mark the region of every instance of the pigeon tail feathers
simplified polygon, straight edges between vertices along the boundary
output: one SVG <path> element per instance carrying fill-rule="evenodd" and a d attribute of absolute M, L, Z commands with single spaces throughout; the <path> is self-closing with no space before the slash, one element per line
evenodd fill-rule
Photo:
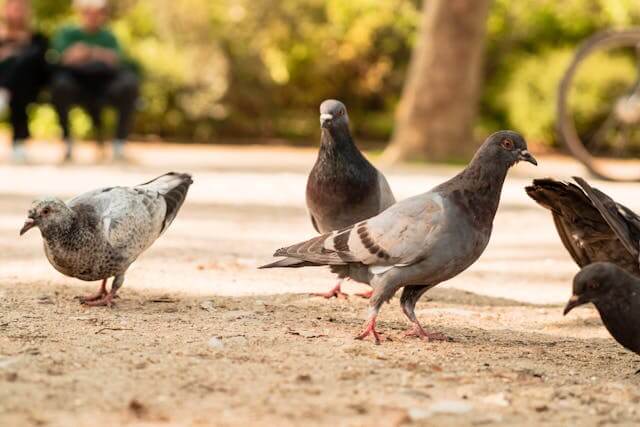
<path fill-rule="evenodd" d="M 139 187 L 157 191 L 165 200 L 167 207 L 166 213 L 161 232 L 164 232 L 175 218 L 185 199 L 189 188 L 193 181 L 191 175 L 184 173 L 170 172 L 138 186 Z"/>
<path fill-rule="evenodd" d="M 637 258 L 639 254 L 638 242 L 634 242 L 630 234 L 630 231 L 626 223 L 620 219 L 618 208 L 615 202 L 602 192 L 592 187 L 583 179 L 579 177 L 574 177 L 574 179 L 584 191 L 605 220 L 614 231 L 619 240 L 627 250 Z"/>

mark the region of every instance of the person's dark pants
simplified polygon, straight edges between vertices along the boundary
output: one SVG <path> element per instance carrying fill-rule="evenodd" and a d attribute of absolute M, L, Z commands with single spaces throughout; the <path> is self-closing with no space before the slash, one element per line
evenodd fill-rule
<path fill-rule="evenodd" d="M 41 48 L 34 46 L 27 49 L 20 54 L 5 60 L 0 67 L 0 86 L 8 90 L 10 94 L 9 106 L 10 110 L 10 121 L 13 131 L 13 137 L 14 145 L 30 137 L 28 122 L 27 109 L 30 104 L 35 101 L 46 80 L 48 68 L 44 57 L 44 52 Z"/>
<path fill-rule="evenodd" d="M 112 74 L 98 73 L 80 73 L 67 69 L 60 69 L 53 76 L 51 82 L 51 89 L 52 103 L 57 112 L 65 140 L 71 140 L 69 125 L 69 112 L 72 107 L 78 105 L 85 109 L 93 121 L 99 141 L 102 140 L 101 110 L 106 106 L 113 106 L 118 114 L 118 119 L 115 137 L 119 140 L 125 141 L 129 133 L 138 96 L 139 81 L 135 73 L 127 70 L 114 70 Z"/>

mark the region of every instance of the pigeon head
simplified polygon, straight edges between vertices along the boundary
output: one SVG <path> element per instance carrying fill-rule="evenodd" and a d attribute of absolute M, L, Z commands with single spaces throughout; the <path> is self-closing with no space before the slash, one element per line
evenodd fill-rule
<path fill-rule="evenodd" d="M 322 129 L 331 132 L 332 134 L 337 131 L 348 131 L 349 120 L 346 107 L 341 101 L 330 99 L 322 102 L 320 106 L 320 124 Z"/>
<path fill-rule="evenodd" d="M 32 228 L 37 226 L 43 232 L 52 227 L 60 226 L 68 221 L 71 214 L 71 212 L 64 202 L 56 198 L 47 198 L 35 201 L 34 202 L 28 212 L 27 218 L 24 225 L 20 231 L 20 235 L 22 235 Z"/>
<path fill-rule="evenodd" d="M 528 150 L 526 141 L 521 135 L 516 132 L 507 130 L 503 130 L 494 133 L 487 138 L 479 150 L 477 155 L 493 162 L 496 162 L 508 168 L 521 161 L 525 161 L 537 165 L 537 161 Z"/>
<path fill-rule="evenodd" d="M 564 309 L 564 315 L 568 314 L 573 308 L 589 303 L 595 303 L 607 295 L 609 292 L 621 278 L 627 275 L 627 273 L 612 263 L 604 262 L 596 262 L 585 267 L 574 277 L 573 284 L 573 294 Z"/>

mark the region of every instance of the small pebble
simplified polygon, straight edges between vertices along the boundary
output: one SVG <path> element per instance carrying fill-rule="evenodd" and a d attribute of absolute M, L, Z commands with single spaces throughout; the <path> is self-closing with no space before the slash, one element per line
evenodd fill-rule
<path fill-rule="evenodd" d="M 208 342 L 208 346 L 213 349 L 217 349 L 219 350 L 224 348 L 224 346 L 223 341 L 216 337 L 212 337 Z"/>

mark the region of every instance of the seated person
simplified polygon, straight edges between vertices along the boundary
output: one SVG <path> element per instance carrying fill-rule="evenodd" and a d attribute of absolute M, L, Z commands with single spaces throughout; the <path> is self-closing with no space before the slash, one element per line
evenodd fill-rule
<path fill-rule="evenodd" d="M 95 125 L 98 142 L 102 142 L 101 110 L 106 105 L 112 105 L 118 112 L 117 130 L 113 144 L 113 153 L 116 160 L 124 159 L 124 144 L 129 132 L 138 95 L 138 79 L 135 73 L 126 67 L 121 49 L 115 36 L 106 26 L 108 15 L 106 0 L 76 0 L 74 4 L 80 16 L 80 25 L 63 28 L 53 37 L 52 46 L 57 55 L 58 64 L 52 76 L 51 89 L 52 102 L 57 112 L 67 148 L 64 160 L 71 160 L 73 143 L 69 128 L 69 110 L 76 104 L 86 109 Z"/>
<path fill-rule="evenodd" d="M 47 68 L 45 57 L 48 41 L 42 34 L 32 31 L 31 26 L 30 0 L 5 0 L 3 14 L 3 20 L 0 24 L 0 111 L 4 111 L 9 106 L 10 120 L 13 133 L 13 161 L 23 163 L 26 159 L 24 141 L 29 138 L 27 110 L 28 105 L 36 100 L 40 90 L 46 82 Z"/>

